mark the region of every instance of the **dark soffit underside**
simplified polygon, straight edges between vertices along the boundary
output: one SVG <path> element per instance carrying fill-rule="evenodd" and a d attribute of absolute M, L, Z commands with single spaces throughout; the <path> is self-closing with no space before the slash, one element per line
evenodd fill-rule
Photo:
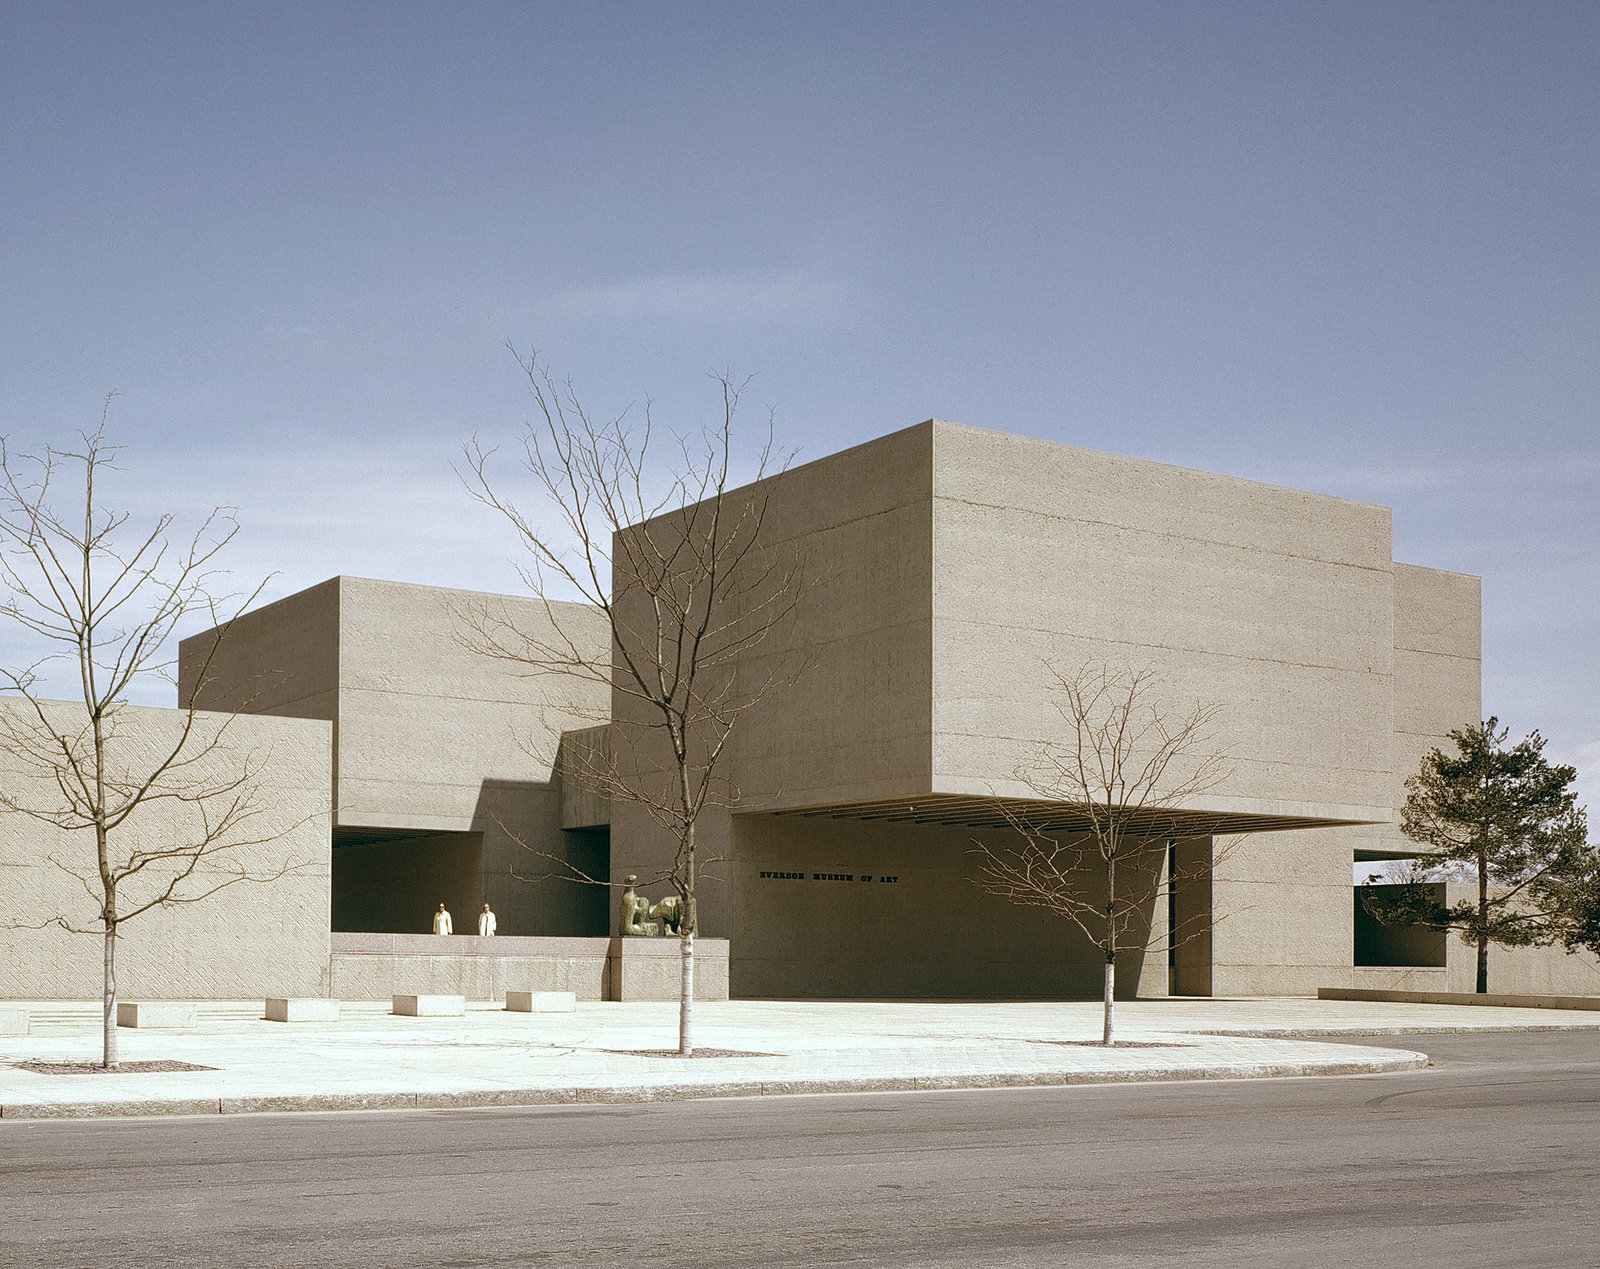
<path fill-rule="evenodd" d="M 1024 799 L 930 793 L 912 798 L 878 799 L 772 811 L 767 813 L 790 818 L 864 821 L 953 827 L 1006 829 L 1024 825 L 1037 832 L 1087 831 L 1092 822 L 1082 804 Z M 1141 836 L 1195 837 L 1380 823 L 1384 821 L 1266 815 L 1177 809 L 1136 812 L 1130 819 L 1128 828 Z"/>

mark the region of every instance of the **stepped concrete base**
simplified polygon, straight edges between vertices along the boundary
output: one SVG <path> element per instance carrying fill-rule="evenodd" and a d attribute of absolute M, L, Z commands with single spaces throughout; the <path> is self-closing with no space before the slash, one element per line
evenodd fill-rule
<path fill-rule="evenodd" d="M 1417 991 L 1351 988 L 1318 988 L 1318 999 L 1450 1005 L 1465 1005 L 1600 1011 L 1600 996 L 1534 995 L 1433 991 Z"/>
<path fill-rule="evenodd" d="M 392 996 L 392 1011 L 395 1015 L 421 1017 L 459 1017 L 465 1014 L 465 997 L 458 995 L 397 995 Z"/>
<path fill-rule="evenodd" d="M 197 1026 L 197 1010 L 195 1004 L 182 1002 L 120 1002 L 117 1006 L 116 1022 L 119 1027 L 186 1029 Z"/>
<path fill-rule="evenodd" d="M 458 994 L 475 1001 L 499 1001 L 513 989 L 570 992 L 580 1001 L 676 1001 L 679 992 L 680 944 L 676 937 L 488 937 L 333 932 L 331 939 L 329 995 L 345 1001 L 386 1000 L 401 992 Z M 696 941 L 696 1000 L 725 1002 L 729 997 L 729 940 L 700 936 Z"/>
<path fill-rule="evenodd" d="M 331 935 L 330 985 L 327 994 L 345 1001 L 382 1001 L 398 993 L 459 994 L 473 1001 L 499 1001 L 512 989 L 573 992 L 579 1000 L 598 1001 L 606 998 L 609 938 L 498 936 L 494 937 L 348 933 L 336 932 Z"/>
<path fill-rule="evenodd" d="M 524 991 L 507 991 L 505 998 L 505 1008 L 509 1011 L 536 1013 L 559 1013 L 574 1012 L 576 1007 L 576 996 L 570 992 Z"/>
<path fill-rule="evenodd" d="M 8 1036 L 29 1035 L 31 1023 L 29 1011 L 25 1008 L 0 1004 L 0 1035 Z"/>
<path fill-rule="evenodd" d="M 338 1000 L 323 998 L 266 998 L 264 1016 L 267 1021 L 287 1022 L 337 1021 L 340 1013 L 340 1004 Z"/>

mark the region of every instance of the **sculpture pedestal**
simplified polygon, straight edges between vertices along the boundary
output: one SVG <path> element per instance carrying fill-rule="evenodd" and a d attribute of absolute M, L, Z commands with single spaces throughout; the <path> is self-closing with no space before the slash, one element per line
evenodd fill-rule
<path fill-rule="evenodd" d="M 681 943 L 677 937 L 616 937 L 611 940 L 607 966 L 607 999 L 615 1001 L 674 1001 L 678 1000 L 681 971 Z M 728 977 L 729 940 L 721 938 L 697 937 L 695 941 L 695 1000 L 700 1001 L 724 1001 L 729 998 Z"/>

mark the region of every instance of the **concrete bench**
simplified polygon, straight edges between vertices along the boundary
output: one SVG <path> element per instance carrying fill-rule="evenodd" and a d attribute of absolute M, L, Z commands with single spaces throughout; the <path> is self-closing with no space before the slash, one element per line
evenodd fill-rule
<path fill-rule="evenodd" d="M 505 995 L 505 1010 L 510 1011 L 540 1013 L 574 1012 L 576 1007 L 576 993 L 557 991 L 508 991 Z"/>
<path fill-rule="evenodd" d="M 12 1036 L 29 1034 L 31 1022 L 29 1011 L 23 1007 L 7 1005 L 0 1005 L 0 1035 Z"/>
<path fill-rule="evenodd" d="M 197 1024 L 197 1009 L 193 1003 L 175 1002 L 119 1002 L 117 1006 L 116 1022 L 119 1027 L 140 1028 L 168 1028 L 179 1029 L 194 1028 Z"/>
<path fill-rule="evenodd" d="M 283 1022 L 337 1021 L 340 1015 L 340 1002 L 334 999 L 322 998 L 265 998 L 264 1020 Z"/>
<path fill-rule="evenodd" d="M 460 995 L 407 995 L 395 994 L 392 998 L 392 1013 L 396 1015 L 420 1017 L 463 1017 L 465 1010 L 465 997 Z"/>

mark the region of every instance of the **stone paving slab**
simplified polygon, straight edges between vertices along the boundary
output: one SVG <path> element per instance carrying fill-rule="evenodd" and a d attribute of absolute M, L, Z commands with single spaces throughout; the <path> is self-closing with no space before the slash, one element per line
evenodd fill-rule
<path fill-rule="evenodd" d="M 1336 1042 L 1338 1037 L 1494 1030 L 1600 1030 L 1600 1023 L 1544 1010 L 1309 1000 L 1180 1000 L 1119 1003 L 1119 1047 L 1099 1047 L 1100 1009 L 1095 1002 L 1038 1003 L 826 1002 L 708 1002 L 697 1005 L 697 1046 L 727 1054 L 686 1060 L 660 1053 L 676 1046 L 675 1004 L 580 1002 L 572 1013 L 525 1014 L 482 1002 L 469 1003 L 464 1018 L 396 1018 L 384 1003 L 347 1003 L 339 1020 L 285 1027 L 262 1019 L 260 1003 L 199 1002 L 197 1029 L 180 1033 L 124 1031 L 120 1043 L 126 1061 L 183 1061 L 210 1070 L 43 1075 L 17 1067 L 23 1061 L 86 1061 L 98 1057 L 98 1007 L 75 1002 L 31 1002 L 33 1034 L 0 1038 L 0 1119 L 559 1104 L 854 1091 L 910 1090 L 1363 1073 L 1417 1069 L 1428 1059 L 1402 1047 Z"/>

